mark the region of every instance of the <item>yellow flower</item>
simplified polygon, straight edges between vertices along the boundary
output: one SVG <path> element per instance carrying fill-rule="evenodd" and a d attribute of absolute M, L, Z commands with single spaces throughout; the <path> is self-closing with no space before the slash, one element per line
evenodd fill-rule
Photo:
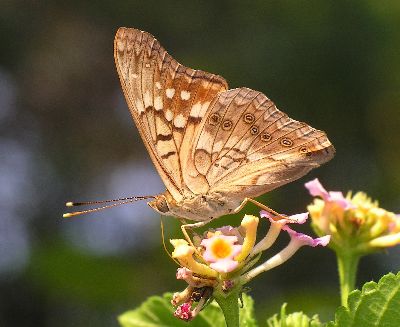
<path fill-rule="evenodd" d="M 317 179 L 305 184 L 312 195 L 321 197 L 314 199 L 313 203 L 308 207 L 312 221 L 312 226 L 318 235 L 327 234 L 332 235 L 331 247 L 348 251 L 355 251 L 361 254 L 372 252 L 380 248 L 392 246 L 400 244 L 400 218 L 393 213 L 379 207 L 378 201 L 374 201 L 363 192 L 358 192 L 353 195 L 349 192 L 345 198 L 341 192 L 329 192 L 324 189 Z"/>

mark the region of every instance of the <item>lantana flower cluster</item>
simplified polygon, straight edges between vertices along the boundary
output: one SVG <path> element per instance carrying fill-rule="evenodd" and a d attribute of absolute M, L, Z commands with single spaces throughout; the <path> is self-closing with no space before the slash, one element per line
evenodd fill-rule
<path fill-rule="evenodd" d="M 358 192 L 353 195 L 350 191 L 345 197 L 342 192 L 326 191 L 317 178 L 305 184 L 311 195 L 317 197 L 308 208 L 312 222 L 312 226 L 317 235 L 329 234 L 333 236 L 329 246 L 336 251 L 349 251 L 350 249 L 357 254 L 362 255 L 387 247 L 393 246 L 400 243 L 400 216 L 381 208 L 377 201 L 372 201 L 364 192 Z"/>
<path fill-rule="evenodd" d="M 227 226 L 206 231 L 202 236 L 196 236 L 189 242 L 183 239 L 174 239 L 170 241 L 174 248 L 172 256 L 182 266 L 177 270 L 176 279 L 184 280 L 188 285 L 185 290 L 174 294 L 172 304 L 177 307 L 175 314 L 178 318 L 188 321 L 194 318 L 207 303 L 217 294 L 227 294 L 235 290 L 240 294 L 244 285 L 261 273 L 269 270 L 285 262 L 301 247 L 306 245 L 314 247 L 319 245 L 326 246 L 330 239 L 329 234 L 315 239 L 304 234 L 296 232 L 287 225 L 291 223 L 303 224 L 308 219 L 308 212 L 283 218 L 274 216 L 264 210 L 260 214 L 261 219 L 268 219 L 270 223 L 269 230 L 261 240 L 256 240 L 258 226 L 260 218 L 250 215 L 245 215 L 239 227 Z M 263 263 L 257 266 L 256 265 L 260 259 L 262 252 L 270 248 L 278 237 L 281 231 L 287 232 L 291 239 L 286 247 Z"/>

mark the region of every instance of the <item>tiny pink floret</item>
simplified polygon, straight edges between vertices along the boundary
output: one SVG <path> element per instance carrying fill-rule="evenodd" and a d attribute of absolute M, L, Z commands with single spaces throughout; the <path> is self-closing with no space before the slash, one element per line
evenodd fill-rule
<path fill-rule="evenodd" d="M 343 208 L 344 210 L 353 209 L 354 207 L 350 200 L 349 200 L 344 197 L 342 192 L 338 191 L 326 191 L 326 190 L 322 185 L 317 178 L 315 179 L 310 181 L 306 183 L 305 182 L 305 186 L 309 191 L 312 196 L 319 196 L 325 201 L 334 203 Z"/>
<path fill-rule="evenodd" d="M 182 267 L 177 269 L 176 278 L 179 280 L 184 280 L 193 276 L 192 271 L 186 268 L 186 267 Z"/>
<path fill-rule="evenodd" d="M 312 196 L 319 196 L 323 198 L 326 201 L 329 196 L 329 195 L 325 188 L 322 185 L 318 179 L 318 178 L 315 179 L 310 181 L 306 183 L 305 182 L 305 186 L 309 191 Z"/>
<path fill-rule="evenodd" d="M 329 235 L 325 235 L 325 236 L 313 239 L 313 238 L 305 234 L 297 232 L 293 230 L 289 227 L 284 225 L 283 230 L 287 231 L 291 238 L 298 241 L 304 245 L 307 245 L 312 247 L 321 246 L 325 246 L 329 243 L 331 236 Z"/>
<path fill-rule="evenodd" d="M 209 263 L 211 268 L 221 273 L 225 273 L 230 272 L 234 270 L 238 267 L 238 262 L 232 259 L 235 257 L 242 251 L 242 245 L 236 243 L 238 239 L 236 236 L 232 236 L 220 234 L 211 237 L 207 239 L 202 239 L 201 245 L 205 247 L 205 250 L 203 254 L 203 258 Z M 219 242 L 221 241 L 226 243 L 225 247 L 226 245 L 230 250 L 225 257 L 219 257 L 217 252 L 215 254 L 213 247 L 215 242 Z"/>
<path fill-rule="evenodd" d="M 309 214 L 307 211 L 307 213 L 303 213 L 292 215 L 287 217 L 287 219 L 283 219 L 275 220 L 276 216 L 274 216 L 268 212 L 266 211 L 261 211 L 259 215 L 263 218 L 267 218 L 269 219 L 271 223 L 278 223 L 282 225 L 286 225 L 288 223 L 296 223 L 301 224 L 305 223 L 308 218 Z"/>
<path fill-rule="evenodd" d="M 237 242 L 237 236 L 215 235 L 210 238 L 202 240 L 201 245 L 205 247 L 205 251 L 203 254 L 203 258 L 208 262 L 216 262 L 222 259 L 218 257 L 217 257 L 213 251 L 212 247 L 214 242 L 220 240 L 222 240 L 227 243 L 231 246 L 231 253 L 226 257 L 231 259 L 237 255 L 241 252 L 242 246 L 240 245 L 235 245 L 233 244 Z"/>
<path fill-rule="evenodd" d="M 341 207 L 345 210 L 354 209 L 355 207 L 349 200 L 344 197 L 342 192 L 336 191 L 330 191 L 329 193 L 329 197 L 328 201 L 333 202 L 340 206 Z"/>
<path fill-rule="evenodd" d="M 190 302 L 186 302 L 188 303 L 184 303 L 178 307 L 174 313 L 174 316 L 182 320 L 186 321 L 190 321 L 193 317 L 193 315 L 191 311 L 191 307 L 192 303 Z"/>

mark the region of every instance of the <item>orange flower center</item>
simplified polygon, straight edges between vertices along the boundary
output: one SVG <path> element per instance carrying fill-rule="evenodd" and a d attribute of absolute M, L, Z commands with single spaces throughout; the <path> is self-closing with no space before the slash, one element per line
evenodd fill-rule
<path fill-rule="evenodd" d="M 232 252 L 232 245 L 224 240 L 222 239 L 216 239 L 212 244 L 211 249 L 212 251 L 215 256 L 221 259 L 228 257 Z"/>

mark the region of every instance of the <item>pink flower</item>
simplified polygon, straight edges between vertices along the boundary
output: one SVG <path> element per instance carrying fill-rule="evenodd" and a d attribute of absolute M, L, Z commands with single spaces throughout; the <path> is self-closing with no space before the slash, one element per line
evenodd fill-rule
<path fill-rule="evenodd" d="M 178 306 L 175 312 L 174 311 L 174 316 L 182 320 L 186 321 L 190 321 L 193 317 L 191 310 L 191 308 L 192 302 L 190 301 L 188 302 L 181 304 L 183 305 Z"/>
<path fill-rule="evenodd" d="M 334 203 L 346 210 L 354 208 L 354 206 L 351 202 L 351 201 L 347 199 L 343 196 L 342 192 L 336 191 L 326 191 L 324 187 L 322 185 L 317 178 L 315 179 L 310 181 L 306 183 L 305 182 L 305 186 L 309 191 L 312 196 L 320 196 L 324 201 Z"/>
<path fill-rule="evenodd" d="M 211 268 L 221 273 L 225 273 L 233 271 L 238 265 L 238 261 L 235 261 L 234 258 L 236 256 L 241 252 L 243 246 L 236 244 L 238 240 L 236 236 L 229 236 L 221 234 L 214 234 L 212 237 L 202 240 L 201 245 L 205 247 L 205 251 L 203 254 L 203 258 L 209 263 Z"/>

